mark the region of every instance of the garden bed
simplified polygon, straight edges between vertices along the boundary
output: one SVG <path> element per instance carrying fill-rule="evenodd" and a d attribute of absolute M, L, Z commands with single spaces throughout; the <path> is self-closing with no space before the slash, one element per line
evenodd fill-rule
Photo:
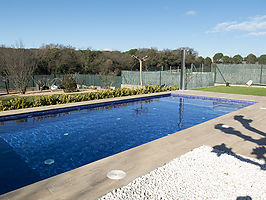
<path fill-rule="evenodd" d="M 19 109 L 37 107 L 41 106 L 45 106 L 61 104 L 78 102 L 110 98 L 117 97 L 134 95 L 161 92 L 175 90 L 179 89 L 177 87 L 167 86 L 163 87 L 157 86 L 146 86 L 145 88 L 131 89 L 125 88 L 109 89 L 95 92 L 83 93 L 58 94 L 52 95 L 25 96 L 17 97 L 2 97 L 0 100 L 0 111 L 12 110 Z"/>

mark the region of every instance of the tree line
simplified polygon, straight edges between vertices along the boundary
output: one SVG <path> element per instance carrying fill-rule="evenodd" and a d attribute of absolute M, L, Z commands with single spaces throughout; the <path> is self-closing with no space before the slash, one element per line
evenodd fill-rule
<path fill-rule="evenodd" d="M 37 49 L 23 49 L 35 55 L 36 63 L 34 74 L 70 74 L 74 73 L 87 74 L 107 74 L 112 72 L 119 76 L 121 70 L 139 70 L 139 62 L 131 56 L 134 55 L 140 57 L 148 56 L 148 58 L 144 65 L 144 70 L 160 70 L 162 66 L 167 67 L 171 66 L 174 67 L 178 67 L 181 62 L 181 49 L 169 50 L 164 50 L 160 51 L 154 48 L 132 49 L 126 52 L 114 51 L 102 51 L 86 49 L 88 50 L 77 50 L 73 47 L 56 44 L 49 44 Z M 186 48 L 187 52 L 186 61 L 189 64 L 202 62 L 198 58 L 198 53 L 191 48 Z M 8 55 L 12 56 L 16 51 L 19 51 L 23 48 L 12 48 L 0 47 L 0 56 L 3 55 L 2 58 Z M 205 63 L 211 63 L 211 59 L 207 57 Z"/>
<path fill-rule="evenodd" d="M 158 49 L 154 48 L 131 49 L 131 50 L 125 52 L 115 51 L 101 51 L 88 49 L 86 50 L 76 50 L 74 47 L 57 44 L 50 44 L 34 49 L 29 49 L 23 48 L 23 44 L 19 44 L 14 47 L 10 47 L 0 46 L 0 74 L 4 79 L 6 86 L 10 80 L 22 93 L 25 93 L 27 84 L 31 79 L 33 75 L 71 74 L 79 73 L 80 74 L 88 74 L 111 75 L 115 76 L 120 75 L 122 70 L 139 70 L 139 63 L 136 57 L 142 58 L 145 57 L 145 61 L 143 65 L 143 70 L 148 71 L 152 70 L 157 71 L 170 68 L 175 69 L 181 65 L 181 54 L 182 48 L 171 50 L 167 49 L 159 51 Z M 258 63 L 261 64 L 266 64 L 266 55 L 261 55 L 258 59 L 255 55 L 251 54 L 244 58 L 239 55 L 236 55 L 232 57 L 225 56 L 221 53 L 216 53 L 212 59 L 209 57 L 204 58 L 197 53 L 193 48 L 186 47 L 186 65 L 197 64 L 211 65 L 211 63 L 239 64 L 244 62 L 252 64 Z"/>
<path fill-rule="evenodd" d="M 171 67 L 176 68 L 181 65 L 181 48 L 172 50 L 167 49 L 160 51 L 155 48 L 132 49 L 126 52 L 114 51 L 101 51 L 86 49 L 88 50 L 77 50 L 73 47 L 56 44 L 49 44 L 37 49 L 25 49 L 23 50 L 34 57 L 36 66 L 34 70 L 34 74 L 45 74 L 49 75 L 54 74 L 71 74 L 75 73 L 86 74 L 103 74 L 114 73 L 119 76 L 122 70 L 139 70 L 139 62 L 131 56 L 134 55 L 140 57 L 148 56 L 148 58 L 144 64 L 144 70 L 148 71 L 151 70 L 160 70 L 164 67 L 167 68 Z M 262 64 L 266 64 L 266 55 L 262 55 L 257 58 L 253 53 L 244 58 L 240 55 L 236 55 L 232 57 L 226 56 L 221 53 L 217 53 L 213 56 L 213 63 L 236 64 L 244 63 L 253 64 L 257 63 Z M 197 64 L 212 64 L 212 59 L 209 57 L 203 58 L 202 56 L 198 56 L 198 53 L 193 48 L 186 48 L 186 62 L 188 65 L 192 63 Z M 0 49 L 0 59 L 14 57 L 12 54 L 16 54 L 16 51 L 21 51 L 21 46 L 14 48 L 9 48 L 1 46 Z M 2 72 L 5 67 L 2 64 Z"/>
<path fill-rule="evenodd" d="M 251 53 L 245 57 L 244 58 L 240 55 L 238 54 L 232 57 L 227 56 L 222 53 L 216 53 L 213 57 L 213 61 L 214 63 L 231 64 L 266 64 L 266 56 L 265 54 L 258 57 Z"/>

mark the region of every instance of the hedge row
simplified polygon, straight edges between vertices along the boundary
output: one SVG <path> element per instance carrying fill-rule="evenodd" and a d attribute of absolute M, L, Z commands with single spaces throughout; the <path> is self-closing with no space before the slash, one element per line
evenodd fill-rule
<path fill-rule="evenodd" d="M 85 101 L 108 98 L 126 96 L 134 95 L 151 93 L 167 91 L 176 90 L 178 89 L 176 85 L 175 86 L 175 87 L 170 86 L 170 87 L 166 86 L 162 87 L 158 86 L 146 86 L 145 88 L 139 89 L 130 89 L 126 88 L 111 90 L 112 89 L 105 90 L 98 92 L 85 93 L 77 94 L 66 94 L 54 95 L 50 95 L 31 97 L 19 97 L 11 99 L 7 101 L 0 101 L 0 111 L 13 110 L 18 109 L 35 107 L 52 105 L 69 103 Z"/>

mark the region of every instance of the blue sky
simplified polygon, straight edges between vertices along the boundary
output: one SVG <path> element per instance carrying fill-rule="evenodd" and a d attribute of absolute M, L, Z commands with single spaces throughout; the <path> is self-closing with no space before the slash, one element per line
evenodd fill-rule
<path fill-rule="evenodd" d="M 133 48 L 149 48 L 154 47 L 160 50 L 165 49 L 174 49 L 182 47 L 190 47 L 195 49 L 200 55 L 212 57 L 216 52 L 221 52 L 227 55 L 232 56 L 238 54 L 245 56 L 250 53 L 257 55 L 266 54 L 266 0 L 225 0 L 221 1 L 215 0 L 122 0 L 11 0 L 6 1 L 1 0 L 0 9 L 0 44 L 11 45 L 21 40 L 27 48 L 39 48 L 42 44 L 55 43 L 74 46 L 78 49 L 85 49 L 90 48 L 96 50 L 110 49 L 122 51 L 126 51 Z"/>

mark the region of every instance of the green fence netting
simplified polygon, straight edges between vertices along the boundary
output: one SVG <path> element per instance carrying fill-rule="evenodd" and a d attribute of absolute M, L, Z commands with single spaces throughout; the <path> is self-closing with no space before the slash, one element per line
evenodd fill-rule
<path fill-rule="evenodd" d="M 171 86 L 177 85 L 179 88 L 180 80 L 180 72 L 159 71 L 149 72 L 145 71 L 143 74 L 143 85 L 164 85 Z M 187 89 L 212 86 L 214 85 L 214 72 L 192 72 L 189 70 L 187 70 L 185 84 L 185 88 Z M 140 85 L 140 75 L 139 71 L 122 71 L 121 76 L 113 76 L 108 77 L 114 87 L 119 88 L 121 87 L 121 84 L 128 85 Z M 106 76 L 95 75 L 83 74 L 71 74 L 76 79 L 77 83 L 81 85 L 92 86 L 101 86 L 103 89 L 106 85 L 105 80 L 106 80 Z M 52 84 L 60 85 L 60 81 L 64 79 L 64 75 L 34 75 L 32 80 L 28 83 L 28 87 L 37 87 L 36 83 L 40 81 L 45 83 L 46 86 L 50 86 Z M 0 89 L 5 89 L 5 85 L 2 77 L 0 77 Z M 9 86 L 10 89 L 15 88 L 10 81 Z"/>
<path fill-rule="evenodd" d="M 250 80 L 252 80 L 254 84 L 261 85 L 266 85 L 266 65 L 250 64 L 216 64 L 215 73 L 215 82 L 218 83 L 223 83 L 227 82 L 233 84 L 245 84 Z"/>
<path fill-rule="evenodd" d="M 180 72 L 156 71 L 158 72 L 142 72 L 143 85 L 166 85 L 168 86 L 173 85 L 171 86 L 176 85 L 179 87 L 180 81 Z M 189 72 L 189 69 L 186 75 L 185 85 L 186 89 L 187 89 L 212 86 L 214 85 L 214 73 L 212 72 Z M 122 71 L 122 84 L 129 85 L 140 85 L 140 75 L 139 71 Z"/>
<path fill-rule="evenodd" d="M 158 71 L 154 72 L 142 72 L 142 75 L 143 85 L 168 85 L 166 86 L 175 85 L 179 85 L 180 75 L 180 73 L 178 72 L 173 72 Z M 140 72 L 138 71 L 122 71 L 121 75 L 122 79 L 122 84 L 129 85 L 140 85 Z"/>
<path fill-rule="evenodd" d="M 122 80 L 121 76 L 112 76 L 96 75 L 82 74 L 78 74 L 74 76 L 79 84 L 83 84 L 89 86 L 101 86 L 103 89 L 106 85 L 105 86 L 107 80 L 109 84 L 110 82 L 110 85 L 117 88 L 121 88 L 121 80 Z"/>
<path fill-rule="evenodd" d="M 108 79 L 110 83 L 111 81 L 113 87 L 120 88 L 122 80 L 121 76 L 108 76 L 108 78 L 106 78 L 107 76 L 94 75 L 86 74 L 71 74 L 76 80 L 77 83 L 81 85 L 94 86 L 98 86 L 105 87 L 105 83 L 106 79 Z M 37 83 L 41 81 L 43 83 L 47 86 L 54 84 L 59 85 L 62 79 L 63 81 L 64 75 L 56 74 L 58 75 L 34 75 L 28 84 L 28 87 L 37 87 Z M 0 76 L 0 89 L 5 89 L 5 78 Z M 11 89 L 15 88 L 11 81 L 9 81 L 9 88 Z"/>
<path fill-rule="evenodd" d="M 191 73 L 187 73 L 186 76 L 185 85 L 185 89 L 190 89 L 194 88 L 207 87 L 214 86 L 214 73 L 212 72 L 202 72 L 204 73 L 198 72 L 193 72 Z"/>

